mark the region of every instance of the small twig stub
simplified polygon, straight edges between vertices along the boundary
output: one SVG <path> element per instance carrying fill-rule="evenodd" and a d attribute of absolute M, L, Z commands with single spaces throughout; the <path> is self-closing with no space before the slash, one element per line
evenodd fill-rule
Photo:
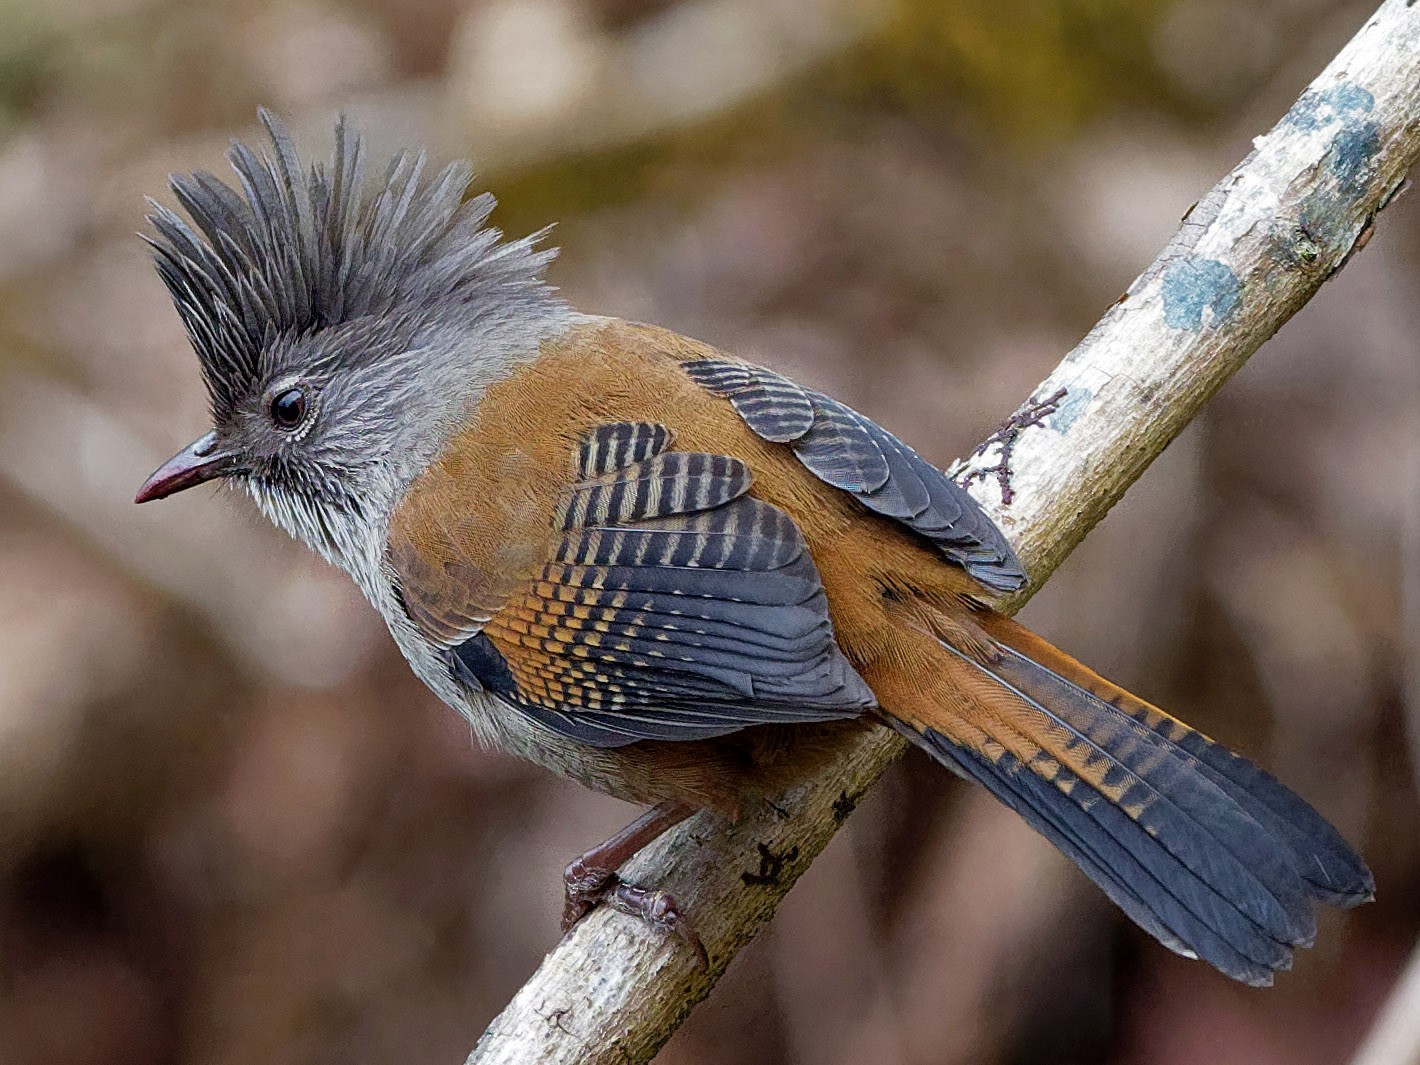
<path fill-rule="evenodd" d="M 1030 399 L 999 425 L 995 432 L 979 445 L 973 453 L 973 457 L 980 457 L 992 446 L 1000 447 L 995 465 L 968 470 L 959 482 L 965 487 L 978 480 L 983 482 L 989 477 L 994 476 L 1000 491 L 1002 505 L 1008 505 L 1013 501 L 1015 493 L 1009 481 L 1013 473 L 1011 462 L 1014 449 L 1023 431 L 1032 426 L 1043 426 L 1044 419 L 1057 412 L 1068 392 L 1067 388 L 1061 387 L 1044 399 Z"/>
<path fill-rule="evenodd" d="M 777 885 L 781 878 L 785 865 L 794 861 L 798 858 L 800 851 L 797 845 L 792 846 L 786 852 L 775 854 L 767 844 L 760 842 L 757 846 L 759 861 L 758 872 L 741 872 L 741 880 L 747 885 Z"/>

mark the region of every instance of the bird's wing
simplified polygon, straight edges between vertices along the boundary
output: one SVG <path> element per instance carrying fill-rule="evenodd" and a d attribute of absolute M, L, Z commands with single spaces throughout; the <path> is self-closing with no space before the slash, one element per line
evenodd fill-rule
<path fill-rule="evenodd" d="M 671 432 L 659 424 L 626 422 L 602 425 L 585 434 L 569 467 L 571 474 L 536 535 L 521 512 L 505 523 L 500 542 L 472 542 L 429 517 L 438 507 L 414 503 L 414 516 L 392 522 L 388 557 L 407 612 L 431 639 L 446 646 L 452 671 L 469 686 L 486 689 L 548 728 L 594 746 L 619 746 L 643 739 L 688 740 L 726 734 L 751 725 L 839 719 L 856 716 L 875 703 L 873 695 L 836 646 L 818 571 L 793 520 L 781 510 L 747 494 L 753 477 L 743 461 L 720 455 L 670 450 Z"/>
<path fill-rule="evenodd" d="M 850 494 L 872 511 L 898 521 L 934 544 L 949 559 L 993 591 L 1011 592 L 1025 584 L 1025 572 L 1001 532 L 966 491 L 884 428 L 832 398 L 799 385 L 774 372 L 739 361 L 710 357 L 683 362 L 684 370 L 703 387 L 728 399 L 748 427 L 762 439 L 789 445 L 802 464 L 822 481 Z"/>

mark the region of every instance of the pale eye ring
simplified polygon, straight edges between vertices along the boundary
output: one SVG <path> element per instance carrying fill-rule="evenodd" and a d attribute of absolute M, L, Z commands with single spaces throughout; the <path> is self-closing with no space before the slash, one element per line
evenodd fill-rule
<path fill-rule="evenodd" d="M 273 422 L 277 428 L 288 431 L 298 428 L 305 419 L 309 406 L 305 393 L 299 387 L 293 387 L 282 390 L 270 400 L 269 412 Z"/>

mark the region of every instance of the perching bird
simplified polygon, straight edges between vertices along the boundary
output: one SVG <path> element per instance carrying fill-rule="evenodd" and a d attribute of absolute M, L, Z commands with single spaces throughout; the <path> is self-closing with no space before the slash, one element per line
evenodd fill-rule
<path fill-rule="evenodd" d="M 708 807 L 728 815 L 826 766 L 859 727 L 888 725 L 956 773 L 979 782 L 1064 852 L 1137 923 L 1166 945 L 1249 983 L 1265 984 L 1315 932 L 1314 903 L 1352 906 L 1373 896 L 1367 866 L 1310 806 L 1255 765 L 1107 681 L 990 607 L 993 595 L 1019 589 L 1026 577 L 1008 542 L 963 489 L 881 426 L 823 394 L 664 329 L 577 313 L 541 279 L 552 253 L 487 227 L 491 196 L 463 200 L 472 172 L 459 163 L 426 180 L 424 156 L 400 155 L 382 180 L 367 185 L 360 140 L 341 122 L 331 164 L 304 168 L 280 123 L 262 113 L 271 143 L 263 155 L 237 142 L 229 152 L 239 191 L 204 172 L 172 178 L 172 189 L 191 221 L 153 203 L 154 259 L 194 347 L 211 401 L 214 429 L 158 469 L 137 494 L 142 503 L 218 477 L 243 486 L 272 521 L 348 572 L 380 613 L 416 674 L 488 742 L 597 789 L 654 808 L 622 833 L 568 866 L 568 922 L 602 900 L 694 939 L 672 898 L 615 876 L 624 859 L 691 812 Z"/>

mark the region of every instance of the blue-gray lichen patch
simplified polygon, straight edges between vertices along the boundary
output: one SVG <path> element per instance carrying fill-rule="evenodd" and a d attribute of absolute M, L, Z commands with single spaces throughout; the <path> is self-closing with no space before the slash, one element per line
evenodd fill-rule
<path fill-rule="evenodd" d="M 1353 196 L 1362 191 L 1371 173 L 1374 160 L 1381 148 L 1379 128 L 1375 122 L 1368 120 L 1345 127 L 1339 131 L 1332 140 L 1329 152 L 1329 164 L 1337 179 L 1339 189 L 1344 195 Z"/>
<path fill-rule="evenodd" d="M 1079 383 L 1071 385 L 1066 394 L 1059 402 L 1056 411 L 1049 419 L 1048 427 L 1062 434 L 1068 432 L 1071 426 L 1094 398 L 1095 389 Z"/>
<path fill-rule="evenodd" d="M 1300 97 L 1283 119 L 1283 123 L 1308 132 L 1337 121 L 1348 123 L 1357 116 L 1371 112 L 1375 105 L 1374 95 L 1368 90 L 1353 83 L 1342 83 L 1321 91 L 1309 90 Z"/>
<path fill-rule="evenodd" d="M 1359 227 L 1351 208 L 1364 191 L 1374 173 L 1376 160 L 1382 148 L 1379 124 L 1367 116 L 1375 109 L 1374 94 L 1353 83 L 1342 83 L 1325 90 L 1303 94 L 1283 122 L 1307 133 L 1331 125 L 1337 126 L 1320 161 L 1321 175 L 1331 179 L 1315 182 L 1299 209 L 1300 229 L 1317 249 L 1313 257 L 1301 256 L 1303 262 L 1312 262 L 1329 252 L 1344 252 Z"/>
<path fill-rule="evenodd" d="M 1237 277 L 1227 265 L 1218 260 L 1184 258 L 1171 263 L 1164 269 L 1161 285 L 1165 323 L 1170 327 L 1195 331 L 1203 327 L 1205 310 L 1211 312 L 1210 324 L 1216 325 L 1225 320 L 1237 305 L 1241 286 Z"/>
<path fill-rule="evenodd" d="M 1328 145 L 1326 162 L 1343 195 L 1353 195 L 1362 189 L 1370 173 L 1374 159 L 1380 149 L 1380 130 L 1377 122 L 1364 117 L 1374 111 L 1376 97 L 1368 90 L 1352 83 L 1342 83 L 1322 91 L 1308 91 L 1295 103 L 1283 122 L 1300 130 L 1312 131 L 1331 124 L 1341 125 Z"/>

